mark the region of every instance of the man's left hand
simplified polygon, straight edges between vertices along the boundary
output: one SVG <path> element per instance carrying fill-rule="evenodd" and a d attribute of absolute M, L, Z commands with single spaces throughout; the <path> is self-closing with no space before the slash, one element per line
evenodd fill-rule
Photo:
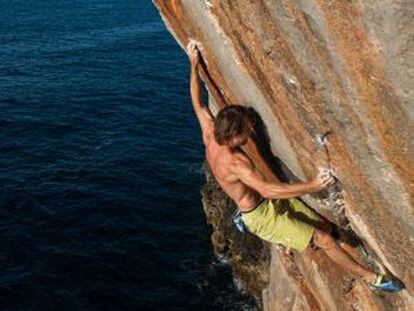
<path fill-rule="evenodd" d="M 200 60 L 200 56 L 198 48 L 195 44 L 191 46 L 188 52 L 189 54 L 189 58 L 192 66 L 194 67 L 198 66 Z"/>

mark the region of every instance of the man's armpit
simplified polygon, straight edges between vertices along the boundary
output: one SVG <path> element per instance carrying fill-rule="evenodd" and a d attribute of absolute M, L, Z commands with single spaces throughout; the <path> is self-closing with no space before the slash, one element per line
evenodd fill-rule
<path fill-rule="evenodd" d="M 213 124 L 207 124 L 206 126 L 202 127 L 202 135 L 203 141 L 205 144 L 211 139 L 214 137 L 214 129 Z"/>

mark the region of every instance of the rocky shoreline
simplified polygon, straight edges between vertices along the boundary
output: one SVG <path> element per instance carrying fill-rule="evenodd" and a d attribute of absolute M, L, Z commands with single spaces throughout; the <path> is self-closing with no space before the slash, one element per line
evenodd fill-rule
<path fill-rule="evenodd" d="M 231 215 L 235 211 L 236 207 L 234 203 L 221 189 L 212 175 L 207 163 L 205 163 L 204 167 L 206 178 L 206 182 L 201 189 L 202 201 L 207 223 L 212 228 L 211 240 L 214 251 L 219 257 L 224 257 L 233 270 L 233 276 L 238 282 L 243 290 L 254 297 L 258 305 L 262 306 L 262 293 L 269 283 L 270 248 L 268 243 L 261 240 L 249 233 L 242 233 L 237 230 L 232 221 Z"/>

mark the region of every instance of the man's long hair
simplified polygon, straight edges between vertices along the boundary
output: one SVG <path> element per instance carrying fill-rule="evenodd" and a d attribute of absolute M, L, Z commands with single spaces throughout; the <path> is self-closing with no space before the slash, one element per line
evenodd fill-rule
<path fill-rule="evenodd" d="M 222 145 L 226 145 L 230 142 L 232 138 L 236 136 L 240 136 L 247 139 L 251 135 L 252 131 L 252 116 L 253 108 L 243 106 L 239 105 L 230 105 L 220 110 L 216 117 L 214 127 L 214 135 L 216 140 L 218 144 Z"/>

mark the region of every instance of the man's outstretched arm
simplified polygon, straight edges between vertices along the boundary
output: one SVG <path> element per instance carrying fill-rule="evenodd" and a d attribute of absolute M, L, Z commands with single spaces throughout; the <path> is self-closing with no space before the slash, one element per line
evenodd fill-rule
<path fill-rule="evenodd" d="M 189 55 L 191 64 L 191 69 L 190 86 L 192 103 L 195 113 L 200 125 L 202 132 L 203 140 L 204 144 L 210 137 L 214 123 L 212 119 L 210 111 L 203 105 L 201 91 L 200 80 L 198 72 L 198 68 L 200 65 L 200 55 L 196 45 L 189 51 Z"/>
<path fill-rule="evenodd" d="M 334 178 L 328 173 L 320 174 L 310 182 L 300 182 L 292 184 L 268 182 L 258 170 L 256 170 L 248 157 L 242 157 L 236 160 L 232 167 L 233 173 L 245 184 L 251 188 L 255 189 L 259 193 L 265 198 L 270 199 L 283 199 L 297 197 L 307 194 L 318 192 L 335 182 Z"/>

